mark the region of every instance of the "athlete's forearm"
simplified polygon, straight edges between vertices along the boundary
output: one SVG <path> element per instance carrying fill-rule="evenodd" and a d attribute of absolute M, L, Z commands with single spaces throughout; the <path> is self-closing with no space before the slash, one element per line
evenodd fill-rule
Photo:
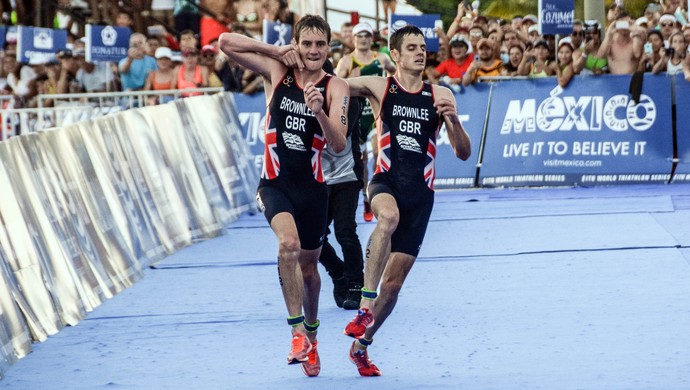
<path fill-rule="evenodd" d="M 341 112 L 333 112 L 330 118 L 323 110 L 316 114 L 316 118 L 319 122 L 329 146 L 335 153 L 339 153 L 345 148 L 346 144 L 347 120 L 347 104 L 341 116 Z"/>
<path fill-rule="evenodd" d="M 450 142 L 456 156 L 464 161 L 470 157 L 471 153 L 471 141 L 467 133 L 461 123 L 457 115 L 458 114 L 448 114 L 443 116 Z"/>

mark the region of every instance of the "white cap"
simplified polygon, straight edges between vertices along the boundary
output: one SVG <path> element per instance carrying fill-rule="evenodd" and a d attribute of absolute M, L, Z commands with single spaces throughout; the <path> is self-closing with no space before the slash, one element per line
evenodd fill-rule
<path fill-rule="evenodd" d="M 558 42 L 558 48 L 563 45 L 567 45 L 572 49 L 574 50 L 574 46 L 570 37 L 565 37 Z"/>
<path fill-rule="evenodd" d="M 367 23 L 362 22 L 354 26 L 352 31 L 353 35 L 357 35 L 359 33 L 363 32 L 367 32 L 373 36 L 373 28 Z"/>
<path fill-rule="evenodd" d="M 538 19 L 535 15 L 531 14 L 527 14 L 529 15 L 525 15 L 522 19 L 522 23 L 529 22 L 536 24 L 538 23 Z"/>
<path fill-rule="evenodd" d="M 172 52 L 170 48 L 166 47 L 160 47 L 156 49 L 155 53 L 155 57 L 156 59 L 165 58 L 172 59 Z"/>
<path fill-rule="evenodd" d="M 635 22 L 637 26 L 641 26 L 643 24 L 648 24 L 649 21 L 648 20 L 646 17 L 641 17 L 635 20 L 637 21 Z"/>
<path fill-rule="evenodd" d="M 659 18 L 659 22 L 661 25 L 661 23 L 669 21 L 675 23 L 676 21 L 676 17 L 670 14 L 664 14 Z"/>
<path fill-rule="evenodd" d="M 531 25 L 528 29 L 528 34 L 532 32 L 536 32 L 539 33 L 539 26 L 535 24 L 536 25 Z"/>

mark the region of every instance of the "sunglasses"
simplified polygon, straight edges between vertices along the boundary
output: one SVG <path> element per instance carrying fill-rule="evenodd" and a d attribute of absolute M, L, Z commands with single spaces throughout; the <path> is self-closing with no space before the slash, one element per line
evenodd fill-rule
<path fill-rule="evenodd" d="M 672 27 L 673 25 L 673 23 L 662 23 L 661 26 L 664 27 Z"/>
<path fill-rule="evenodd" d="M 372 35 L 368 33 L 361 33 L 354 35 L 358 38 L 364 38 L 364 39 L 368 38 L 372 38 Z"/>
<path fill-rule="evenodd" d="M 572 32 L 572 35 L 575 36 L 584 36 L 584 32 L 582 31 L 578 31 L 576 32 Z"/>

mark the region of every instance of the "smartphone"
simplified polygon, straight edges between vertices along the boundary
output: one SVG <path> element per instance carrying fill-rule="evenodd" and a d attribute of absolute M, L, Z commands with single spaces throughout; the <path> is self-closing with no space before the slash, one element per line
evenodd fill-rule
<path fill-rule="evenodd" d="M 622 30 L 626 30 L 629 29 L 629 22 L 627 21 L 617 21 L 615 25 L 616 29 Z"/>
<path fill-rule="evenodd" d="M 675 53 L 675 49 L 671 47 L 672 48 L 667 48 L 665 51 L 666 55 L 672 57 Z"/>
<path fill-rule="evenodd" d="M 644 53 L 649 54 L 651 54 L 653 51 L 652 43 L 648 42 L 644 44 Z"/>
<path fill-rule="evenodd" d="M 440 19 L 436 20 L 435 20 L 434 24 L 434 28 L 441 28 L 439 29 L 443 30 L 443 21 Z"/>
<path fill-rule="evenodd" d="M 161 36 L 165 35 L 165 30 L 162 26 L 158 25 L 154 25 L 152 26 L 148 26 L 147 31 L 148 35 L 152 37 Z"/>

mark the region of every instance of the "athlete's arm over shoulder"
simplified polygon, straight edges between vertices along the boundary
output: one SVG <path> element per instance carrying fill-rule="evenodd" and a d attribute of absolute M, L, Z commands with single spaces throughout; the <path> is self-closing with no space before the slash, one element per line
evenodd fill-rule
<path fill-rule="evenodd" d="M 359 77 L 350 78 L 346 80 L 349 86 L 349 91 L 351 96 L 360 96 L 368 98 L 373 108 L 379 107 L 385 93 L 385 91 L 388 85 L 388 79 L 380 76 L 361 76 Z"/>
<path fill-rule="evenodd" d="M 471 142 L 469 137 L 458 117 L 456 104 L 454 96 L 448 88 L 442 86 L 432 85 L 433 93 L 435 97 L 434 105 L 436 106 L 438 115 L 443 118 L 447 131 L 450 142 L 457 157 L 463 160 L 467 160 L 471 154 Z"/>
<path fill-rule="evenodd" d="M 348 126 L 348 120 L 347 116 L 350 97 L 347 83 L 342 79 L 334 77 L 329 81 L 328 92 L 328 103 L 329 113 L 324 113 L 322 109 L 316 116 L 322 128 L 330 148 L 337 153 L 341 152 L 346 146 L 346 137 Z"/>
<path fill-rule="evenodd" d="M 278 78 L 283 76 L 286 70 L 285 57 L 295 50 L 292 46 L 276 46 L 264 43 L 255 39 L 236 33 L 222 33 L 219 39 L 219 47 L 223 52 L 242 66 L 259 74 L 269 81 L 273 81 L 274 77 Z M 299 62 L 299 56 L 295 51 L 293 57 L 296 56 Z M 304 66 L 300 61 L 297 66 Z"/>

